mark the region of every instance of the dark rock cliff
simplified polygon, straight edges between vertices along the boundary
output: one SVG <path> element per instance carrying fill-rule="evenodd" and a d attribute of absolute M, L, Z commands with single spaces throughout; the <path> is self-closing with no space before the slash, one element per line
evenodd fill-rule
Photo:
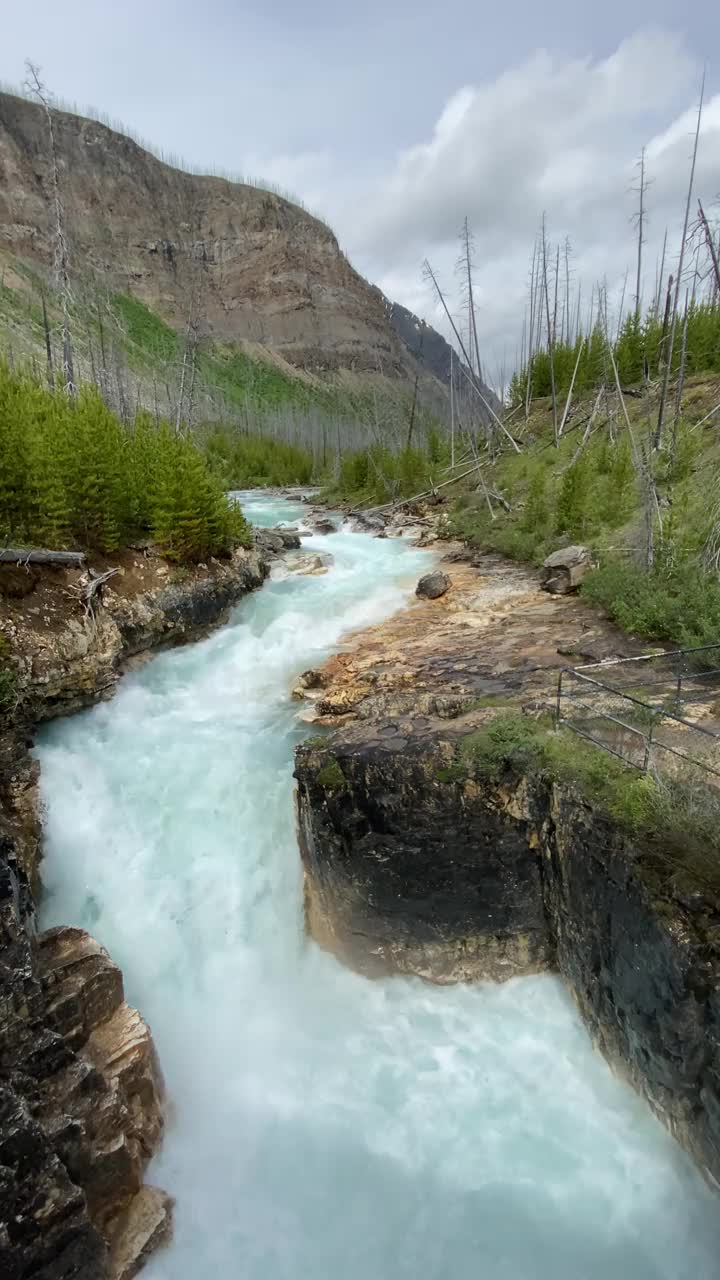
<path fill-rule="evenodd" d="M 485 978 L 496 979 L 549 968 L 564 976 L 596 1044 L 616 1068 L 623 1072 L 712 1180 L 720 1180 L 720 920 L 717 903 L 698 882 L 670 875 L 662 851 L 643 846 L 566 785 L 508 773 L 500 782 L 458 775 L 453 734 L 427 734 L 417 742 L 394 738 L 391 728 L 373 722 L 326 743 L 309 743 L 297 749 L 298 820 L 306 880 L 307 926 L 318 941 L 364 972 L 413 972 L 440 982 Z"/>
<path fill-rule="evenodd" d="M 394 972 L 415 973 L 440 983 L 534 972 L 550 964 L 552 952 L 542 896 L 539 853 L 528 845 L 529 819 L 511 816 L 499 806 L 491 808 L 480 788 L 439 782 L 450 764 L 447 745 L 379 737 L 350 745 L 334 744 L 330 753 L 320 748 L 301 748 L 298 753 L 300 847 L 306 871 L 306 910 L 310 932 L 353 966 L 370 973 Z"/>
<path fill-rule="evenodd" d="M 446 385 L 450 384 L 452 361 L 450 343 L 429 324 L 401 305 L 384 299 L 391 325 L 420 364 Z M 468 396 L 466 375 L 458 371 L 458 359 L 457 354 L 454 358 L 455 378 L 455 394 L 463 400 Z M 500 401 L 491 389 L 482 383 L 483 396 L 497 413 L 500 408 Z"/>

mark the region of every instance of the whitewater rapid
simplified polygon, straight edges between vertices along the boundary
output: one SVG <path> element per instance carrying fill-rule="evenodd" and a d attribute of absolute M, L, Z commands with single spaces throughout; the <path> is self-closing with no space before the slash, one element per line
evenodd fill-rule
<path fill-rule="evenodd" d="M 431 988 L 416 980 L 368 981 L 345 970 L 303 937 L 300 866 L 292 810 L 292 748 L 307 732 L 289 695 L 294 676 L 333 650 L 350 629 L 387 616 L 407 598 L 430 557 L 401 543 L 344 531 L 305 543 L 336 558 L 326 577 L 279 577 L 240 604 L 228 625 L 197 645 L 162 654 L 124 679 L 113 701 L 44 728 L 38 742 L 46 817 L 45 899 L 42 924 L 73 923 L 91 929 L 124 970 L 127 995 L 151 1023 L 171 1101 L 166 1139 L 147 1176 L 177 1197 L 174 1240 L 142 1273 L 153 1280 L 446 1280 L 716 1280 L 720 1267 L 719 1203 L 642 1102 L 612 1074 L 591 1046 L 562 985 L 548 976 L 466 988 Z M 298 518 L 303 511 L 266 494 L 245 501 L 250 518 L 265 524 Z"/>

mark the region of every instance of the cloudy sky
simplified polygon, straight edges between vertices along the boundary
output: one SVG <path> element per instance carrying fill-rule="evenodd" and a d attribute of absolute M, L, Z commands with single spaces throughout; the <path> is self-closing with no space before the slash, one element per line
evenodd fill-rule
<path fill-rule="evenodd" d="M 720 194 L 720 4 L 701 0 L 681 18 L 677 0 L 606 0 L 592 7 L 575 0 L 553 0 L 544 8 L 531 0 L 506 0 L 492 8 L 471 0 L 365 0 L 362 5 L 344 0 L 204 0 L 128 0 L 111 8 L 101 0 L 34 0 L 3 15 L 0 78 L 20 82 L 27 55 L 41 64 L 47 83 L 63 98 L 98 107 L 167 151 L 179 153 L 191 164 L 266 176 L 297 193 L 330 222 L 354 264 L 391 296 L 437 324 L 441 320 L 420 268 L 428 256 L 448 291 L 453 292 L 457 231 L 467 214 L 476 240 L 478 320 L 487 364 L 512 363 L 520 333 L 532 241 L 544 210 L 551 239 L 571 238 L 573 277 L 588 298 L 593 281 L 604 278 L 616 293 L 633 258 L 634 165 L 644 144 L 648 149 L 648 291 L 652 290 L 655 260 L 667 224 L 676 256 L 694 120 L 704 66 L 708 82 L 696 189 L 710 207 Z"/>

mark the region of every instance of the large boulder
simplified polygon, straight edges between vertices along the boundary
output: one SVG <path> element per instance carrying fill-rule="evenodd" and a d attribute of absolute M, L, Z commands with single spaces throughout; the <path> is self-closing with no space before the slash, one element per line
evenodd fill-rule
<path fill-rule="evenodd" d="M 371 533 L 377 536 L 386 536 L 386 518 L 380 513 L 371 514 L 360 511 L 352 514 L 353 525 L 363 531 Z"/>
<path fill-rule="evenodd" d="M 326 574 L 334 558 L 328 553 L 314 553 L 310 552 L 301 554 L 288 560 L 286 567 L 289 573 L 310 576 L 320 576 Z"/>
<path fill-rule="evenodd" d="M 416 596 L 427 599 L 434 599 L 439 598 L 445 595 L 451 586 L 451 580 L 448 575 L 440 571 L 436 571 L 422 577 L 419 581 L 416 588 Z"/>
<path fill-rule="evenodd" d="M 255 545 L 259 550 L 271 555 L 280 554 L 285 550 L 294 549 L 299 549 L 301 545 L 300 535 L 297 530 L 283 527 L 269 528 L 255 527 L 254 536 Z"/>
<path fill-rule="evenodd" d="M 319 517 L 310 521 L 313 532 L 318 534 L 325 535 L 332 534 L 337 532 L 337 525 L 333 521 L 326 517 Z"/>
<path fill-rule="evenodd" d="M 555 552 L 546 558 L 543 565 L 543 589 L 554 594 L 566 594 L 576 590 L 592 565 L 592 552 L 588 547 L 577 545 L 571 545 Z"/>

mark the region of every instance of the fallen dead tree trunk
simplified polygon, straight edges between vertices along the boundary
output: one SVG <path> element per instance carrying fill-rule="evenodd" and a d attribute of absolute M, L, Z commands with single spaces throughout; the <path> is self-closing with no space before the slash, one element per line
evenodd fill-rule
<path fill-rule="evenodd" d="M 379 506 L 368 508 L 362 514 L 373 515 L 398 507 L 406 506 L 425 498 L 434 497 L 438 491 L 470 475 L 488 465 L 488 459 L 476 464 L 461 474 L 443 482 L 426 491 L 405 499 L 398 499 Z M 350 514 L 361 514 L 360 512 L 351 512 Z"/>
<path fill-rule="evenodd" d="M 0 563 L 7 563 L 19 565 L 52 565 L 60 567 L 66 567 L 81 568 L 85 565 L 86 557 L 83 552 L 63 551 L 57 551 L 46 549 L 12 548 L 0 548 Z"/>

